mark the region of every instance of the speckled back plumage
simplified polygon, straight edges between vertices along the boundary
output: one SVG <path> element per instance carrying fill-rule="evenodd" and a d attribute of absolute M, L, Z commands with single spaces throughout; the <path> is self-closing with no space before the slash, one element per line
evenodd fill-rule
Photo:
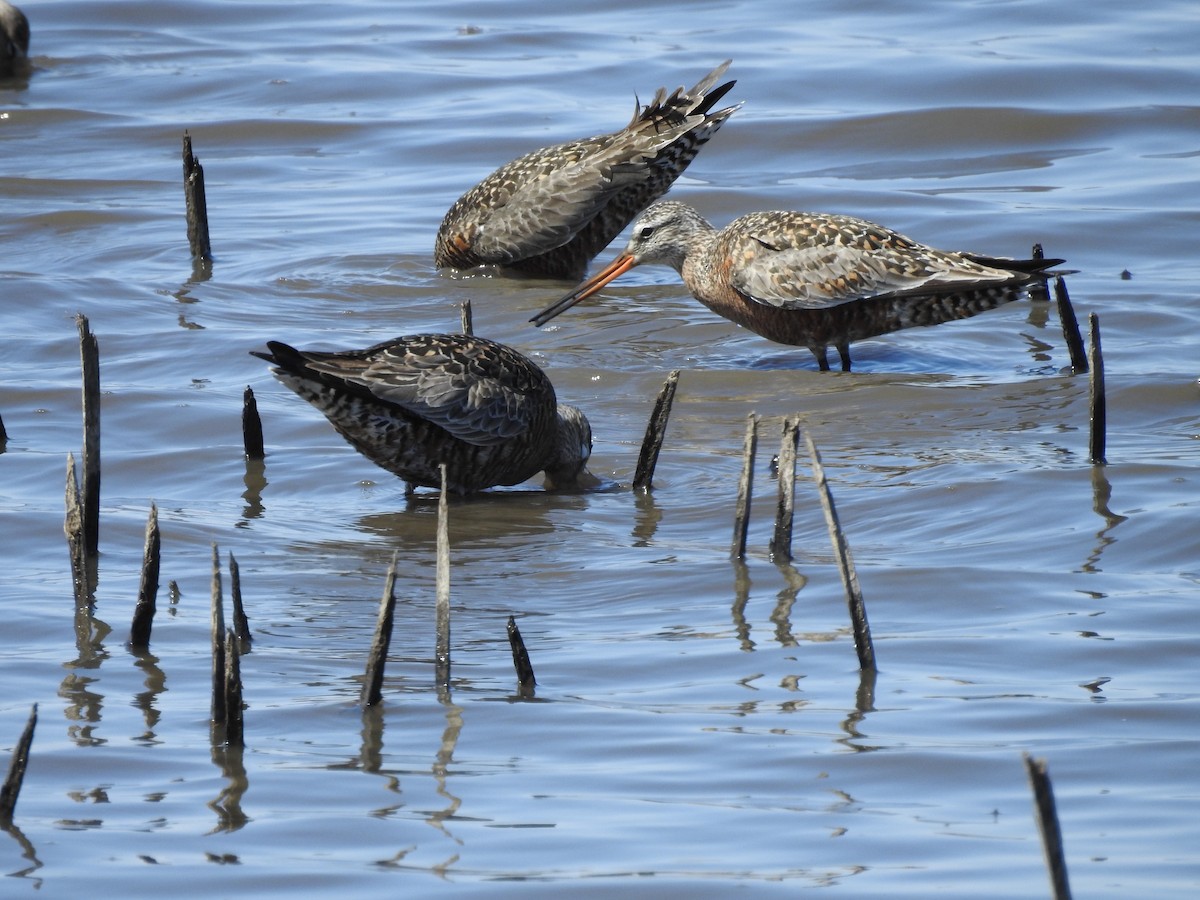
<path fill-rule="evenodd" d="M 629 244 L 610 266 L 532 320 L 541 325 L 636 264 L 659 264 L 675 267 L 694 296 L 713 311 L 775 342 L 809 347 L 822 370 L 828 369 L 827 346 L 838 348 L 844 370 L 850 370 L 849 343 L 916 325 L 934 325 L 971 316 L 1015 299 L 1046 278 L 1045 270 L 1063 261 L 1058 259 L 1009 260 L 938 250 L 879 225 L 850 216 L 783 211 L 756 212 L 740 217 L 718 232 L 689 205 L 660 200 L 637 217 Z"/>
<path fill-rule="evenodd" d="M 522 482 L 544 470 L 553 486 L 569 485 L 583 469 L 591 450 L 591 427 L 579 409 L 558 404 L 551 381 L 536 364 L 512 348 L 478 337 L 459 334 L 422 334 L 402 337 L 361 350 L 337 352 L 300 351 L 280 342 L 268 342 L 269 353 L 253 353 L 278 367 L 273 371 L 280 380 L 322 412 L 349 443 L 370 460 L 414 486 L 440 487 L 439 463 L 446 463 L 449 489 L 462 494 Z"/>
<path fill-rule="evenodd" d="M 620 131 L 540 149 L 502 166 L 456 201 L 443 219 L 435 243 L 435 265 L 461 269 L 492 264 L 528 274 L 570 279 L 582 278 L 591 260 L 606 247 L 640 211 L 663 194 L 738 106 L 712 111 L 712 107 L 732 88 L 734 81 L 712 88 L 729 65 L 727 60 L 689 90 L 678 88 L 669 95 L 661 87 L 646 108 L 637 108 L 630 124 Z"/>

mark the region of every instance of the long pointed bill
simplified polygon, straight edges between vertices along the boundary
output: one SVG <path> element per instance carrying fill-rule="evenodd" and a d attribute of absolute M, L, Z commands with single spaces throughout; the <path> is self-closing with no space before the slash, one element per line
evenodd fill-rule
<path fill-rule="evenodd" d="M 536 326 L 541 327 L 551 320 L 593 294 L 637 264 L 633 256 L 622 253 L 613 262 L 590 279 L 540 313 L 530 319 Z"/>

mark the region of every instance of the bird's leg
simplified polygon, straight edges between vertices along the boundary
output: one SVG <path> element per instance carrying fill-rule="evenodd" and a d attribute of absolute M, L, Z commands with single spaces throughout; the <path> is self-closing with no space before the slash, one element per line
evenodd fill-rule
<path fill-rule="evenodd" d="M 841 362 L 841 368 L 843 372 L 851 372 L 851 360 L 848 342 L 837 344 L 837 348 Z"/>

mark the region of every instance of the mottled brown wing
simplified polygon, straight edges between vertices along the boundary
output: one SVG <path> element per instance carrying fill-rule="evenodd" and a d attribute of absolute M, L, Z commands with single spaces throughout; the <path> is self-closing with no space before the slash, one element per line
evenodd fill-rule
<path fill-rule="evenodd" d="M 608 135 L 586 141 L 542 150 L 516 161 L 498 172 L 502 187 L 494 191 L 491 206 L 475 206 L 482 211 L 472 239 L 472 250 L 481 258 L 498 265 L 506 265 L 559 248 L 570 242 L 604 207 L 615 194 L 638 179 L 644 166 L 613 145 Z"/>
<path fill-rule="evenodd" d="M 730 283 L 739 293 L 756 302 L 785 309 L 821 309 L 872 297 L 937 293 L 978 286 L 997 285 L 1024 280 L 1020 274 L 979 264 L 958 254 L 939 251 L 871 222 L 851 217 L 782 212 L 752 214 L 736 221 L 724 231 L 721 250 L 730 261 Z"/>

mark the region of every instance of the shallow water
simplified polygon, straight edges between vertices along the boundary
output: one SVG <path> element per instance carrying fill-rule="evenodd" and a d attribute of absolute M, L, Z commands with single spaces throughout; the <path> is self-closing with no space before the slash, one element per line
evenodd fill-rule
<path fill-rule="evenodd" d="M 1049 889 L 1020 754 L 1047 758 L 1077 896 L 1190 896 L 1199 888 L 1196 688 L 1200 330 L 1197 288 L 1200 26 L 1190 2 L 1125 7 L 1011 2 L 645 5 L 615 13 L 599 5 L 337 3 L 24 4 L 33 27 L 33 75 L 0 85 L 0 411 L 10 437 L 0 462 L 3 538 L 0 749 L 14 744 L 34 702 L 41 714 L 12 840 L 0 839 L 5 896 L 350 894 L 629 891 L 687 897 L 823 886 L 847 896 L 1038 896 Z M 448 204 L 495 166 L 537 146 L 621 126 L 637 95 L 695 80 L 727 56 L 742 107 L 673 189 L 720 224 L 753 209 L 787 207 L 864 215 L 933 245 L 1020 256 L 1036 241 L 1069 261 L 1076 312 L 1100 316 L 1108 387 L 1108 466 L 1088 464 L 1087 380 L 1071 375 L 1055 310 L 1023 302 L 938 329 L 903 332 L 856 345 L 854 374 L 817 374 L 808 351 L 771 344 L 707 313 L 666 269 L 640 269 L 541 331 L 527 324 L 564 286 L 432 270 L 432 236 Z M 432 682 L 435 502 L 404 500 L 401 484 L 359 456 L 248 353 L 269 339 L 352 348 L 405 332 L 453 329 L 462 300 L 472 299 L 476 331 L 532 353 L 597 432 L 591 470 L 615 488 L 583 495 L 543 493 L 536 482 L 452 505 L 453 685 L 441 699 Z M 104 394 L 101 562 L 95 622 L 75 618 L 62 531 L 65 458 L 80 447 L 77 311 L 87 314 L 100 343 Z M 819 447 L 866 595 L 880 673 L 861 678 L 828 535 L 802 452 L 792 566 L 767 556 L 776 491 L 767 465 L 784 415 L 797 415 Z M 247 706 L 245 753 L 212 748 L 209 731 L 209 562 L 212 543 L 237 556 L 255 642 L 242 661 Z M 398 553 L 400 600 L 382 711 L 363 716 L 355 705 L 385 573 Z M 150 502 L 163 527 L 162 589 L 150 656 L 125 649 Z M 216 264 L 193 271 L 184 230 L 179 151 L 185 128 L 205 169 Z M 653 397 L 670 369 L 684 370 L 653 493 L 635 497 L 628 486 Z M 747 564 L 727 559 L 746 415 L 763 418 Z M 261 471 L 242 460 L 239 405 L 246 384 L 256 391 L 270 453 Z M 520 623 L 539 681 L 535 700 L 518 698 L 504 628 L 510 614 Z"/>

